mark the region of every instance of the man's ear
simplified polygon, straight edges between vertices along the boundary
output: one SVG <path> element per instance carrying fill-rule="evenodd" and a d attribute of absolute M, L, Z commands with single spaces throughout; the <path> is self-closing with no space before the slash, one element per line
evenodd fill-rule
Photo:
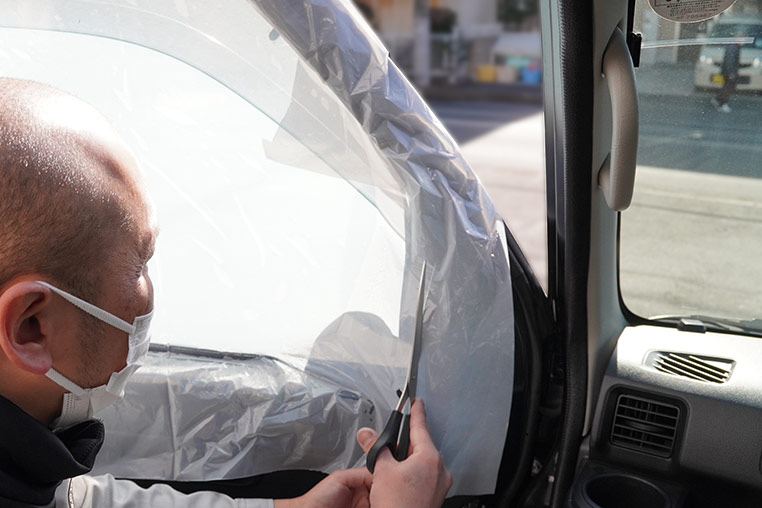
<path fill-rule="evenodd" d="M 51 293 L 49 289 L 35 281 L 23 281 L 10 284 L 0 295 L 0 347 L 8 359 L 17 367 L 34 374 L 44 374 L 52 367 L 52 358 L 49 348 L 49 338 L 42 331 L 50 328 L 43 325 L 44 316 L 49 314 L 51 299 Z"/>

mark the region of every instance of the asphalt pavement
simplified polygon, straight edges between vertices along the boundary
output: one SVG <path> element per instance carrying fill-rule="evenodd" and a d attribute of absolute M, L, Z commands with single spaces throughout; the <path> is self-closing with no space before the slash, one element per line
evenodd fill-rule
<path fill-rule="evenodd" d="M 717 110 L 711 103 L 714 92 L 695 89 L 693 62 L 688 62 L 674 65 L 658 64 L 636 68 L 636 81 L 639 91 L 640 113 L 640 131 L 638 165 L 686 170 L 698 172 L 753 177 L 762 176 L 762 168 L 759 163 L 762 151 L 762 95 L 742 92 L 734 94 L 729 103 L 732 112 L 726 113 Z"/>
<path fill-rule="evenodd" d="M 718 112 L 711 102 L 711 93 L 697 93 L 687 96 L 643 96 L 640 101 L 641 118 L 639 164 L 650 166 L 687 170 L 699 172 L 754 177 L 762 176 L 762 97 L 745 95 L 732 98 L 730 104 L 733 110 L 729 113 Z"/>

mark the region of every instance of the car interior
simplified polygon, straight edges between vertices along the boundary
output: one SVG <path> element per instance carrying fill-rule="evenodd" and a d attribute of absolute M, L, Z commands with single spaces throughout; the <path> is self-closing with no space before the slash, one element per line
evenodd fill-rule
<path fill-rule="evenodd" d="M 732 120 L 712 106 L 711 92 L 697 88 L 700 52 L 714 42 L 712 27 L 728 22 L 719 8 L 714 12 L 664 11 L 666 3 L 625 1 L 577 4 L 545 3 L 545 95 L 548 190 L 556 193 L 549 201 L 549 257 L 557 264 L 550 266 L 549 298 L 554 302 L 565 367 L 563 422 L 555 472 L 539 480 L 556 489 L 552 506 L 591 507 L 673 507 L 758 506 L 760 497 L 762 444 L 756 431 L 760 417 L 758 368 L 759 332 L 755 321 L 759 307 L 759 291 L 732 284 L 735 276 L 755 278 L 753 262 L 742 249 L 758 253 L 759 243 L 752 230 L 734 227 L 735 218 L 756 222 L 759 196 L 737 191 L 749 182 L 753 189 L 760 171 L 758 159 L 728 156 L 716 142 L 720 137 L 743 153 L 742 131 L 732 129 L 758 106 L 759 96 L 738 93 Z M 725 44 L 739 43 L 742 54 L 753 54 L 756 40 L 740 27 Z M 741 15 L 753 23 L 759 12 L 754 2 L 737 2 L 732 17 Z M 618 175 L 628 207 L 618 206 L 614 169 L 634 172 Z M 672 116 L 663 124 L 656 118 L 661 110 Z M 632 143 L 639 145 L 635 161 Z M 728 192 L 739 198 L 729 202 Z M 658 81 L 649 78 L 658 70 Z"/>
<path fill-rule="evenodd" d="M 264 22 L 226 35 L 243 42 L 252 33 L 274 48 L 261 68 L 250 64 L 243 45 L 221 53 L 212 34 L 226 32 L 226 24 L 166 5 L 150 16 L 124 1 L 98 12 L 85 0 L 70 3 L 82 12 L 81 20 L 46 3 L 4 5 L 0 30 L 2 75 L 45 81 L 82 96 L 107 112 L 144 160 L 160 214 L 177 218 L 164 227 L 155 265 L 159 301 L 166 310 L 152 342 L 152 359 L 129 388 L 127 400 L 103 417 L 114 425 L 96 468 L 145 487 L 160 481 L 184 493 L 210 489 L 236 497 L 291 497 L 301 495 L 333 469 L 363 464 L 353 433 L 362 426 L 382 426 L 404 372 L 413 288 L 421 257 L 483 268 L 445 271 L 431 298 L 454 315 L 458 326 L 476 328 L 488 359 L 468 356 L 479 348 L 453 350 L 425 375 L 459 396 L 432 393 L 433 417 L 462 413 L 448 423 L 463 440 L 444 447 L 461 479 L 445 507 L 660 508 L 758 507 L 762 502 L 762 290 L 762 185 L 760 181 L 761 2 L 628 0 L 539 1 L 542 30 L 548 281 L 540 283 L 513 233 L 501 222 L 494 224 L 491 203 L 439 123 L 393 64 L 384 70 L 408 101 L 405 110 L 361 82 L 349 83 L 338 59 L 358 48 L 364 66 L 382 53 L 349 2 L 298 2 L 286 9 L 274 1 L 221 1 L 220 17 L 247 19 L 255 10 Z M 725 113 L 713 105 L 725 79 L 720 63 L 728 46 L 740 47 L 738 86 Z M 337 16 L 336 33 L 323 32 L 323 46 L 289 28 L 292 17 L 306 13 Z M 455 177 L 452 218 L 437 215 L 425 184 Z M 494 375 L 494 391 L 461 380 L 482 364 Z M 448 345 L 448 316 L 433 314 L 434 345 Z M 299 90 L 267 89 L 281 77 L 308 84 Z M 257 331 L 243 348 L 237 341 L 243 329 Z M 195 277 L 195 291 L 162 289 L 187 286 L 189 272 Z M 455 312 L 466 298 L 472 303 L 460 315 Z M 201 157 L 213 170 L 195 170 Z M 226 168 L 257 167 L 240 175 Z M 266 98 L 251 109 L 250 96 Z"/>

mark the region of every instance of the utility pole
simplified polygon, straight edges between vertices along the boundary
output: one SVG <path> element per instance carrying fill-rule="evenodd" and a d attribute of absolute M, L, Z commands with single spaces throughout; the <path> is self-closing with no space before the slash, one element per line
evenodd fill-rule
<path fill-rule="evenodd" d="M 414 80 L 419 88 L 424 88 L 429 86 L 431 81 L 430 56 L 430 32 L 429 9 L 429 0 L 415 0 L 414 25 L 413 64 L 413 72 Z"/>

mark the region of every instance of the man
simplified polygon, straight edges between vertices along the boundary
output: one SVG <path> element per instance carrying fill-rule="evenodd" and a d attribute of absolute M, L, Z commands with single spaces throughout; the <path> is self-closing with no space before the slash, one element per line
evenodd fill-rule
<path fill-rule="evenodd" d="M 157 228 L 134 160 L 110 124 L 90 106 L 72 96 L 39 83 L 0 78 L 0 330 L 0 506 L 55 506 L 54 493 L 64 479 L 78 477 L 57 490 L 59 504 L 141 506 L 150 501 L 178 506 L 270 506 L 271 501 L 234 500 L 212 493 L 184 496 L 162 485 L 143 491 L 130 482 L 81 476 L 90 471 L 104 436 L 103 424 L 89 417 L 120 397 L 125 381 L 140 364 L 148 348 L 147 331 L 153 308 L 153 291 L 145 265 L 152 255 Z M 411 454 L 398 464 L 386 450 L 379 458 L 373 477 L 363 469 L 337 471 L 299 499 L 274 501 L 276 508 L 295 506 L 333 507 L 350 506 L 440 506 L 451 481 L 428 434 L 422 403 L 414 404 L 411 425 Z M 368 428 L 357 433 L 362 447 L 367 451 L 377 436 Z"/>
<path fill-rule="evenodd" d="M 738 80 L 738 75 L 740 63 L 740 53 L 741 45 L 733 43 L 726 46 L 721 67 L 721 72 L 723 79 L 722 85 L 715 97 L 711 99 L 712 104 L 716 107 L 718 111 L 725 113 L 729 113 L 731 109 L 728 103 L 732 94 L 734 93 Z M 746 30 L 741 30 L 737 35 L 738 38 L 746 37 Z"/>

